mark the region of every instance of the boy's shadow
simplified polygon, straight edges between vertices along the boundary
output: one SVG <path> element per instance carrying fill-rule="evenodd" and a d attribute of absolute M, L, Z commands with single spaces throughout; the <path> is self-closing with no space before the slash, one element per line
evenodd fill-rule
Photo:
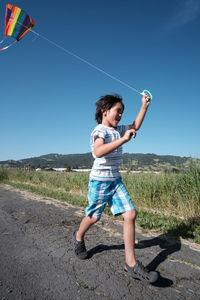
<path fill-rule="evenodd" d="M 175 239 L 177 240 L 171 239 L 171 235 L 167 234 L 163 234 L 155 238 L 144 240 L 139 241 L 139 243 L 135 244 L 135 249 L 143 249 L 154 246 L 158 246 L 163 250 L 145 267 L 149 270 L 156 270 L 159 265 L 166 260 L 168 256 L 175 252 L 179 251 L 181 249 L 181 245 L 180 238 Z M 108 246 L 108 245 L 101 244 L 93 248 L 88 251 L 88 259 L 95 255 L 95 254 L 103 252 L 103 251 L 118 250 L 124 249 L 124 244 L 116 245 L 112 245 Z M 167 278 L 162 277 L 160 274 L 158 281 L 152 285 L 159 287 L 168 287 L 172 285 L 173 281 Z"/>

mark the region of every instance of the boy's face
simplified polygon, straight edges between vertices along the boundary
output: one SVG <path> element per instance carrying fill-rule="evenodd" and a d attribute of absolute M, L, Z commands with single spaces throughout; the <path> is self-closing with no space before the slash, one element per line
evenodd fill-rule
<path fill-rule="evenodd" d="M 104 111 L 103 114 L 102 124 L 109 127 L 116 127 L 121 119 L 123 112 L 123 107 L 121 103 L 119 102 L 118 102 L 109 110 Z"/>

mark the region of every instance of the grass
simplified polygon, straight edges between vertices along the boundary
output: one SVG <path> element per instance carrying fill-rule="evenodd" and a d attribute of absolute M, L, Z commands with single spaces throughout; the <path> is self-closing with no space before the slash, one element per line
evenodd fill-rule
<path fill-rule="evenodd" d="M 195 242 L 200 243 L 200 168 L 194 161 L 188 170 L 177 174 L 169 173 L 153 174 L 155 173 L 143 174 L 122 174 L 123 180 L 138 211 L 137 222 L 142 228 L 158 230 L 164 233 L 169 233 L 176 236 L 194 240 Z M 21 170 L 14 169 L 6 170 L 0 167 L 0 181 L 10 184 L 16 187 L 28 190 L 35 193 L 54 198 L 82 207 L 86 207 L 87 201 L 88 173 L 70 173 L 42 172 L 25 172 Z M 111 215 L 109 208 L 106 206 L 105 213 Z"/>
<path fill-rule="evenodd" d="M 155 211 L 162 212 L 167 215 L 173 215 L 177 216 L 186 220 L 196 217 L 200 215 L 200 170 L 196 170 L 193 165 L 187 172 L 176 174 L 170 173 L 152 174 L 130 174 L 124 175 L 123 180 L 134 202 L 138 207 L 151 209 Z"/>

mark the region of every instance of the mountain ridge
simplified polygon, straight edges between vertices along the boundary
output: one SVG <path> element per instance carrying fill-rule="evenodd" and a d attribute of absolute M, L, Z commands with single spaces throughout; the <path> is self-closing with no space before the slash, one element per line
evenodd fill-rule
<path fill-rule="evenodd" d="M 89 151 L 88 153 L 64 154 L 52 153 L 36 157 L 32 157 L 24 159 L 18 160 L 12 160 L 0 161 L 0 165 L 7 166 L 11 166 L 22 167 L 26 164 L 30 164 L 32 168 L 46 168 L 44 167 L 53 168 L 62 168 L 66 167 L 69 168 L 82 169 L 86 168 L 87 169 L 92 167 L 93 161 L 94 159 Z M 139 153 L 124 153 L 122 157 L 122 163 L 120 167 L 121 169 L 138 170 L 158 170 L 179 168 L 183 168 L 187 167 L 192 158 L 190 157 L 185 157 L 170 155 L 159 155 L 152 153 L 145 153 L 147 154 Z"/>

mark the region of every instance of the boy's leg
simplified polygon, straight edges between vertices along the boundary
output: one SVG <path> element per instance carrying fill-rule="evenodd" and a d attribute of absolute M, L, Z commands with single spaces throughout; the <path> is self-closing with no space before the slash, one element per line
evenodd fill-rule
<path fill-rule="evenodd" d="M 106 193 L 105 191 L 107 187 L 107 185 L 103 182 L 96 180 L 90 179 L 89 183 L 88 196 L 88 200 L 89 204 L 86 208 L 86 215 L 82 220 L 80 224 L 79 228 L 76 234 L 76 239 L 81 242 L 84 238 L 84 236 L 88 229 L 95 223 L 99 220 L 104 209 L 106 205 L 106 200 L 105 202 L 104 196 Z"/>
<path fill-rule="evenodd" d="M 127 264 L 131 267 L 132 267 L 136 264 L 135 253 L 135 226 L 136 210 L 132 210 L 122 214 L 124 219 L 124 223 L 123 232 L 124 236 L 125 252 L 125 260 Z"/>
<path fill-rule="evenodd" d="M 125 261 L 126 261 L 124 269 L 131 277 L 138 279 L 142 281 L 152 283 L 157 281 L 159 277 L 158 273 L 154 271 L 148 271 L 143 265 L 143 264 L 138 261 L 136 261 L 135 256 L 135 246 L 134 248 L 135 240 L 135 224 L 136 212 L 137 211 L 133 210 L 123 214 L 124 220 L 124 232 L 125 254 Z"/>
<path fill-rule="evenodd" d="M 84 241 L 84 236 L 88 229 L 95 223 L 99 220 L 104 209 L 106 205 L 107 201 L 105 198 L 106 190 L 108 188 L 106 183 L 94 180 L 90 180 L 89 185 L 88 196 L 88 200 L 89 204 L 86 208 L 86 215 L 82 220 L 80 224 L 79 229 L 73 233 L 74 249 L 76 256 L 80 258 L 80 259 L 84 259 L 87 258 L 87 253 Z"/>
<path fill-rule="evenodd" d="M 112 197 L 112 201 L 108 203 L 110 207 L 113 214 L 116 215 L 122 214 L 124 221 L 123 233 L 124 233 L 125 255 L 125 260 L 128 265 L 133 266 L 134 266 L 136 262 L 135 255 L 134 247 L 135 241 L 135 225 L 136 211 L 131 199 L 131 198 L 125 186 L 121 180 L 121 178 L 113 182 L 113 189 L 114 193 Z"/>
<path fill-rule="evenodd" d="M 84 236 L 88 229 L 95 223 L 100 219 L 88 216 L 85 216 L 82 220 L 79 227 L 78 231 L 76 233 L 76 237 L 77 241 L 82 241 L 84 238 Z"/>
<path fill-rule="evenodd" d="M 84 217 L 82 221 L 81 222 L 79 229 L 76 233 L 76 230 L 73 234 L 74 251 L 76 255 L 79 259 L 85 259 L 88 257 L 86 247 L 85 248 L 84 236 L 87 230 L 95 223 L 99 220 L 99 219 L 92 217 Z"/>

